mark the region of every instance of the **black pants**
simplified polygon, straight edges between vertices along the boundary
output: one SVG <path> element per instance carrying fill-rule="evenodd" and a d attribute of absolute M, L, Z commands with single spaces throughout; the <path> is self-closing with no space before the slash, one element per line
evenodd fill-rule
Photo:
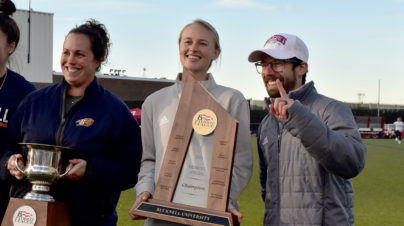
<path fill-rule="evenodd" d="M 1 181 L 0 182 L 0 222 L 1 224 L 4 215 L 7 208 L 8 202 L 9 202 L 10 194 L 10 186 L 9 182 Z"/>
<path fill-rule="evenodd" d="M 402 137 L 402 132 L 397 130 L 395 132 L 397 138 L 401 141 Z"/>

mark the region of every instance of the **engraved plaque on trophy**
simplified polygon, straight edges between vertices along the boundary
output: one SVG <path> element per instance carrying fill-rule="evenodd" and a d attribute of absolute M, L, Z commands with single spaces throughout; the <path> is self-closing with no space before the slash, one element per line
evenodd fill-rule
<path fill-rule="evenodd" d="M 237 135 L 238 123 L 215 99 L 209 92 L 190 76 L 183 78 L 184 86 L 166 150 L 159 176 L 152 199 L 141 203 L 135 208 L 134 213 L 141 216 L 190 225 L 238 225 L 237 221 L 232 219 L 231 213 L 226 212 L 231 181 L 233 161 Z"/>

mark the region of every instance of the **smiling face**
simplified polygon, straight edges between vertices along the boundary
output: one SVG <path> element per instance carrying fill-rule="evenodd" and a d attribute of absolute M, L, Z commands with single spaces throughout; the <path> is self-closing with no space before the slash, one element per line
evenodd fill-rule
<path fill-rule="evenodd" d="M 292 63 L 288 62 L 285 62 L 284 67 L 282 71 L 276 72 L 269 66 L 265 67 L 262 71 L 262 78 L 268 93 L 270 97 L 280 97 L 279 91 L 276 84 L 276 80 L 279 79 L 281 82 L 284 88 L 287 93 L 298 88 L 302 85 L 302 77 L 307 71 L 307 64 L 303 63 L 295 68 L 294 68 Z M 277 60 L 267 55 L 262 57 L 262 63 L 267 63 L 276 61 Z"/>
<path fill-rule="evenodd" d="M 214 60 L 218 57 L 220 53 L 220 49 L 216 47 L 214 36 L 214 34 L 202 25 L 197 23 L 193 23 L 185 28 L 182 32 L 179 45 L 180 57 L 181 62 L 183 66 L 183 73 L 185 74 L 188 72 L 192 74 L 196 79 L 201 80 L 206 79 L 206 74 L 213 60 Z"/>
<path fill-rule="evenodd" d="M 70 86 L 77 88 L 85 88 L 93 81 L 97 67 L 100 65 L 100 61 L 95 60 L 94 55 L 91 49 L 91 44 L 90 40 L 86 35 L 82 34 L 74 33 L 70 33 L 66 38 L 64 43 L 63 50 L 61 58 L 61 68 L 65 79 Z"/>

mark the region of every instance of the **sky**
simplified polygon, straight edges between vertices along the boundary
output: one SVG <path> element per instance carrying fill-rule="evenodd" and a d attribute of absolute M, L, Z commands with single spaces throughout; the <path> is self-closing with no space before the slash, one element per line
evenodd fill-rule
<path fill-rule="evenodd" d="M 262 48 L 267 39 L 277 33 L 295 34 L 305 42 L 309 50 L 307 81 L 313 81 L 319 93 L 346 102 L 378 103 L 387 104 L 395 104 L 404 105 L 404 0 L 330 0 L 326 1 L 314 0 L 202 0 L 44 0 L 31 0 L 31 8 L 35 11 L 53 13 L 53 71 L 61 71 L 59 63 L 64 40 L 69 30 L 91 18 L 98 20 L 107 27 L 112 43 L 111 52 L 107 63 L 100 69 L 104 73 L 109 73 L 111 69 L 126 70 L 125 75 L 132 77 L 175 79 L 178 72 L 182 71 L 178 48 L 178 36 L 184 26 L 196 19 L 206 20 L 214 26 L 219 33 L 222 53 L 219 59 L 210 69 L 217 83 L 240 90 L 247 99 L 262 100 L 267 94 L 260 75 L 256 71 L 254 65 L 247 60 L 249 54 L 254 50 Z M 28 10 L 30 0 L 13 0 L 17 8 Z"/>

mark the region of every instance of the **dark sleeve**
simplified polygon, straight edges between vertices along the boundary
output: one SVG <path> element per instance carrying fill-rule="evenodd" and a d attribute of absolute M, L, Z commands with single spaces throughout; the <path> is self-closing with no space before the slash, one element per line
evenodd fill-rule
<path fill-rule="evenodd" d="M 139 172 L 142 153 L 142 146 L 141 142 L 140 129 L 136 121 L 126 106 L 118 116 L 110 134 L 112 141 L 109 147 L 110 158 L 109 159 L 94 157 L 87 161 L 87 168 L 83 180 L 88 182 L 93 186 L 112 191 L 121 191 L 133 187 L 137 181 L 137 176 Z"/>
<path fill-rule="evenodd" d="M 257 144 L 259 157 L 260 169 L 260 175 L 261 191 L 261 195 L 263 200 L 265 201 L 266 188 L 267 172 L 267 165 L 266 163 L 264 154 L 260 145 L 260 139 L 261 125 L 260 125 L 257 131 Z"/>
<path fill-rule="evenodd" d="M 27 106 L 25 103 L 27 101 L 22 101 L 12 116 L 8 125 L 7 131 L 5 135 L 1 141 L 0 152 L 1 159 L 0 160 L 0 180 L 11 180 L 15 179 L 9 172 L 7 168 L 8 160 L 12 154 L 21 153 L 21 149 L 18 144 L 18 143 L 22 141 L 21 126 L 24 115 L 25 110 Z"/>

